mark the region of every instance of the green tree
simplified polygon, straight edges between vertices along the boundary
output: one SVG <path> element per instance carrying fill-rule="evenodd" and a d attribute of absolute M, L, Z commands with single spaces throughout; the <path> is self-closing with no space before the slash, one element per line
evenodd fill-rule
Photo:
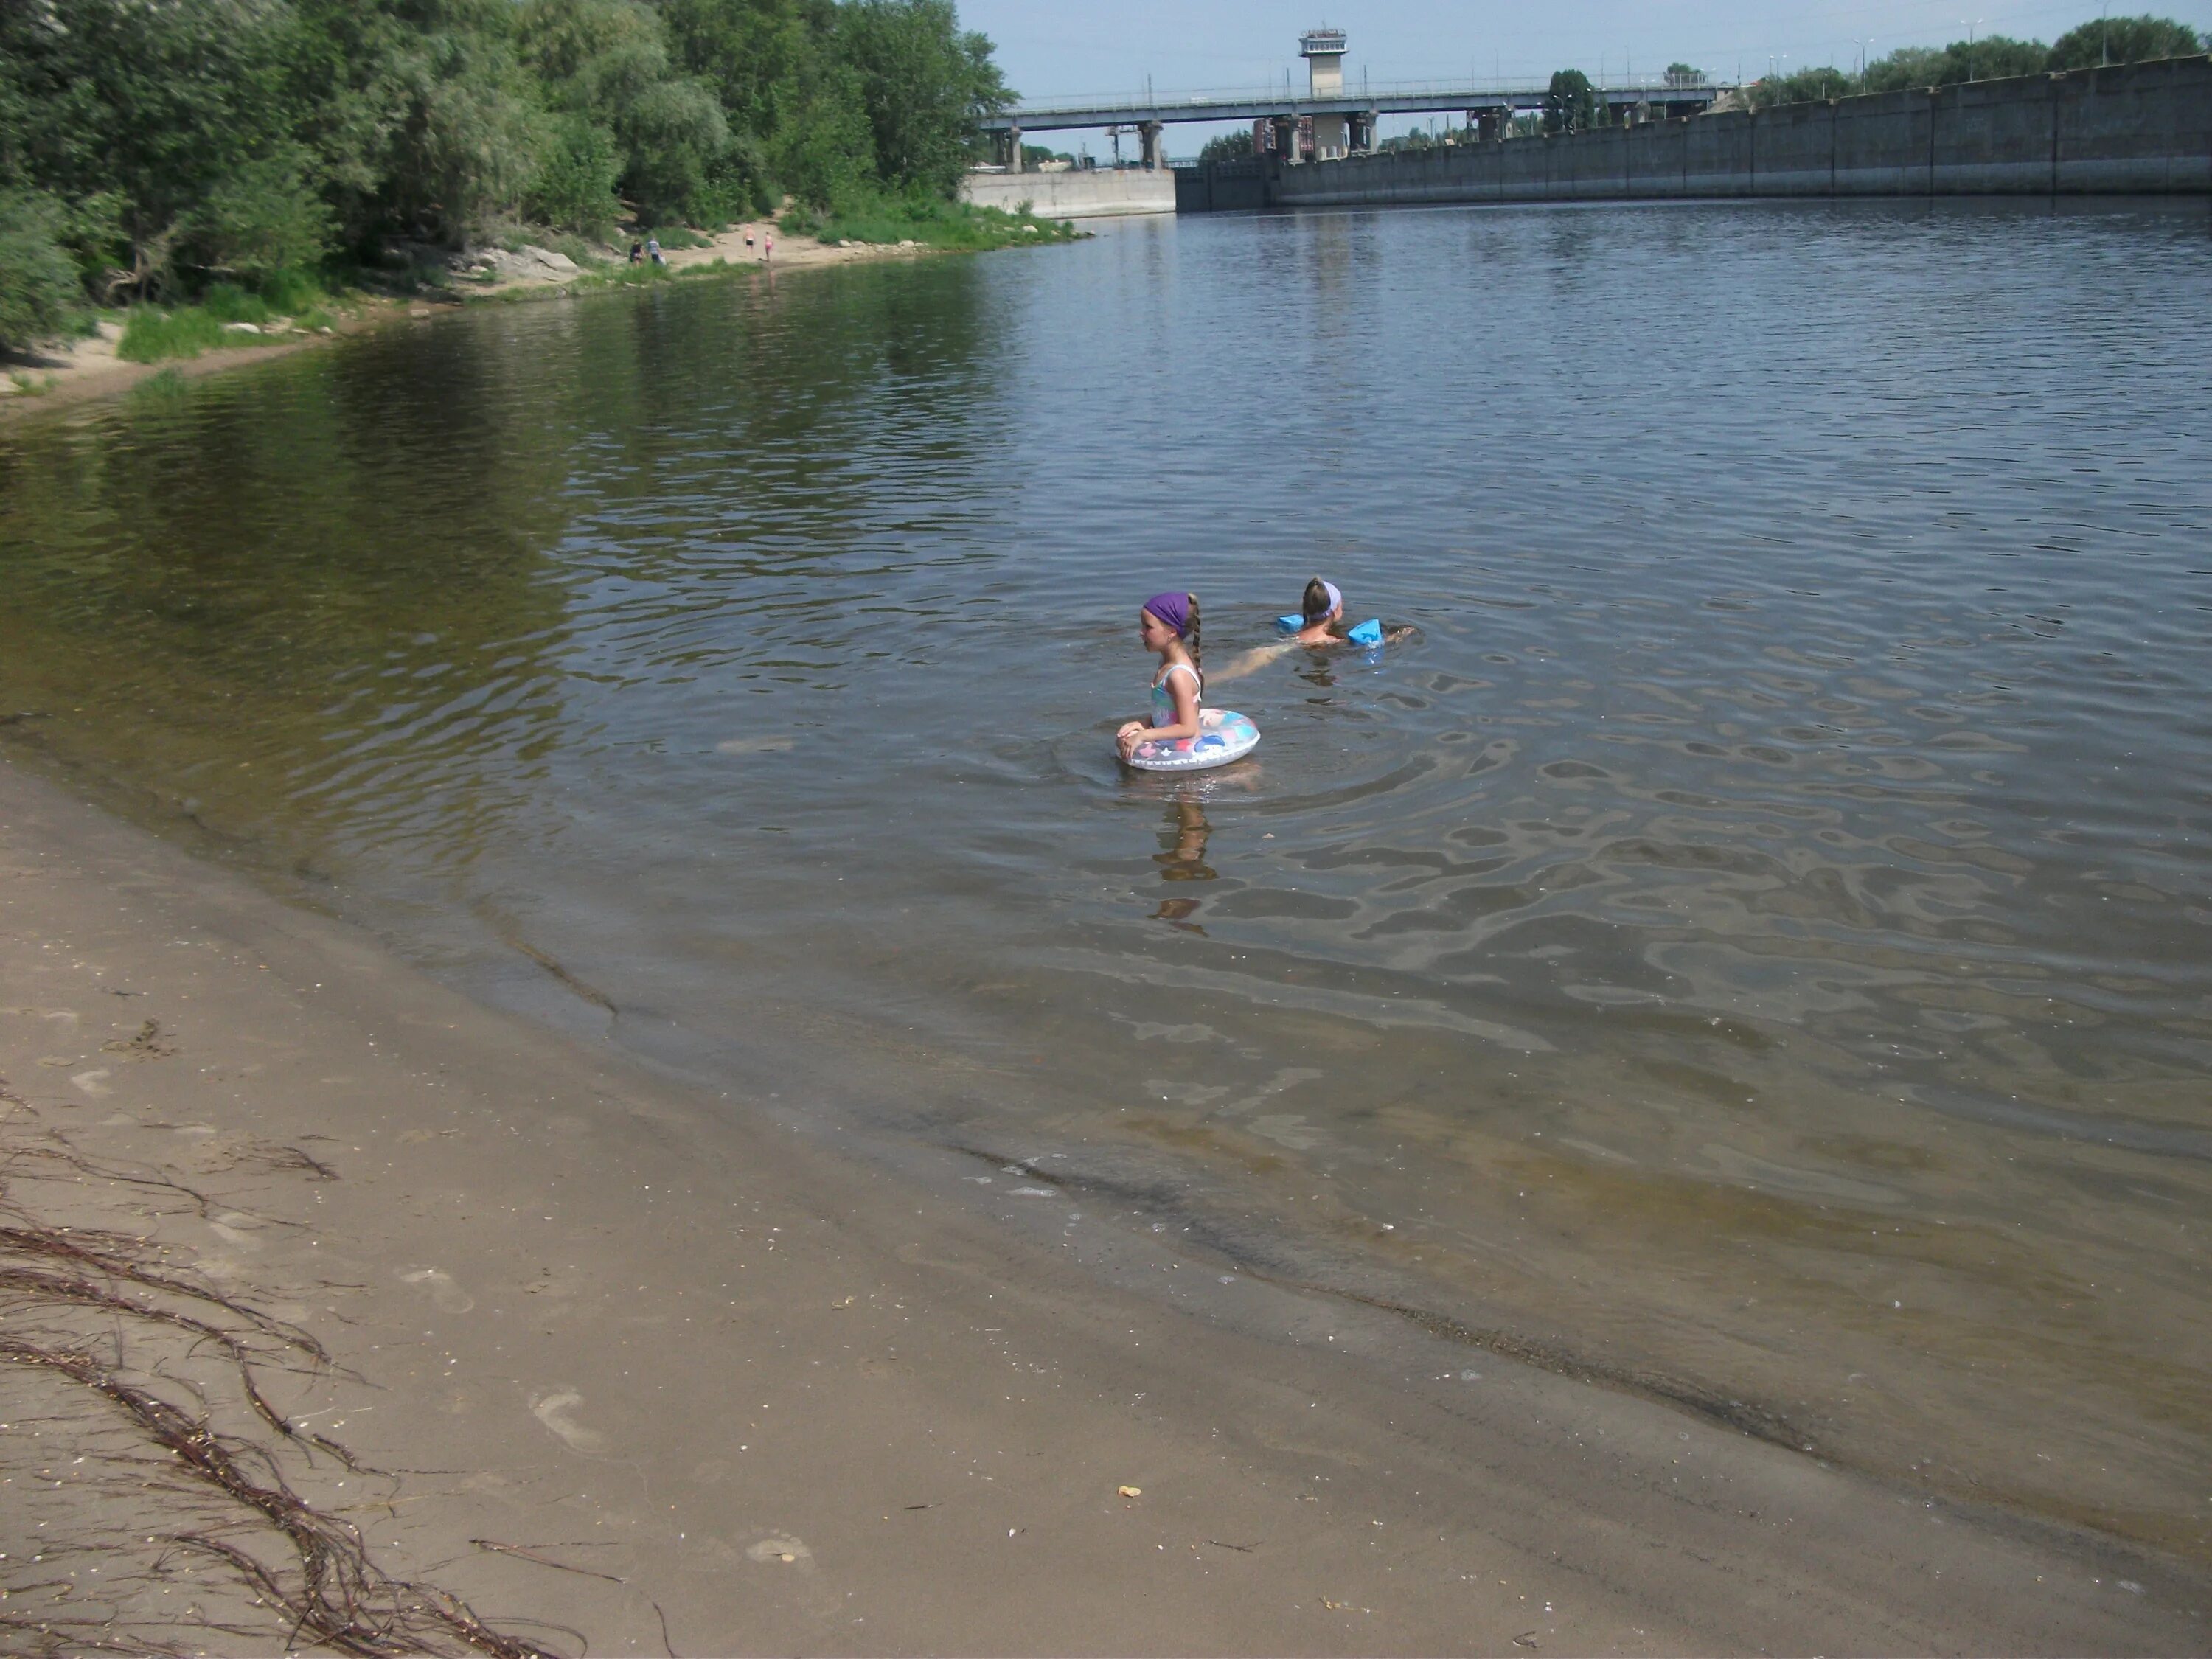
<path fill-rule="evenodd" d="M 1012 98 L 993 60 L 991 43 L 981 33 L 961 31 L 952 0 L 847 0 L 837 8 L 836 55 L 854 70 L 870 127 L 878 175 L 887 185 L 944 198 L 953 196 L 968 163 L 966 137 L 977 118 L 1006 108 Z"/>
<path fill-rule="evenodd" d="M 336 215 L 311 181 L 311 157 L 301 144 L 289 143 L 273 146 L 271 154 L 235 165 L 210 184 L 202 204 L 188 220 L 202 270 L 264 286 L 283 272 L 311 270 L 325 258 L 335 241 Z"/>
<path fill-rule="evenodd" d="M 1598 106 L 1589 76 L 1578 70 L 1563 70 L 1552 76 L 1542 110 L 1544 127 L 1547 133 L 1569 133 L 1585 131 L 1597 125 Z"/>
<path fill-rule="evenodd" d="M 662 16 L 641 0 L 524 0 L 517 13 L 517 46 L 550 105 L 573 120 L 581 118 L 611 137 L 619 156 L 620 180 L 643 217 L 709 220 L 725 214 L 754 194 L 750 185 L 732 177 L 745 169 L 734 164 L 732 135 L 718 94 L 710 82 L 681 73 L 672 59 Z M 581 141 L 571 125 L 565 145 L 571 158 L 582 155 Z"/>
<path fill-rule="evenodd" d="M 539 147 L 547 136 L 537 89 L 514 55 L 512 0 L 295 0 L 313 24 L 314 39 L 301 65 L 318 97 L 308 99 L 308 131 L 319 138 L 325 174 L 348 193 L 343 216 L 359 244 L 386 230 L 459 243 L 483 222 L 516 209 L 539 173 Z M 222 0 L 173 0 L 181 5 L 218 3 Z M 323 96 L 329 113 L 319 121 L 314 112 Z"/>
<path fill-rule="evenodd" d="M 2045 72 L 2050 50 L 2040 41 L 2018 40 L 2002 35 L 1990 35 L 1962 44 L 1954 43 L 1946 50 L 1963 71 L 1957 76 L 1960 81 L 2009 78 Z"/>
<path fill-rule="evenodd" d="M 1869 92 L 1887 92 L 1915 88 L 1924 88 L 1944 83 L 1948 58 L 1942 48 L 1905 47 L 1867 63 L 1862 80 L 1863 89 Z"/>
<path fill-rule="evenodd" d="M 833 0 L 659 0 L 672 52 L 686 70 L 714 84 L 732 130 L 771 149 L 790 130 L 824 56 L 834 16 Z"/>
<path fill-rule="evenodd" d="M 2206 50 L 2206 43 L 2191 27 L 2170 19 L 2145 15 L 2101 19 L 2085 23 L 2063 35 L 2050 48 L 2047 60 L 2050 70 L 2060 70 L 2193 55 Z"/>
<path fill-rule="evenodd" d="M 1856 82 L 1840 70 L 1830 66 L 1796 71 L 1788 76 L 1763 79 L 1745 89 L 1745 100 L 1753 108 L 1765 108 L 1784 104 L 1830 100 L 1858 91 Z"/>
<path fill-rule="evenodd" d="M 271 225 L 244 222 L 261 216 L 246 212 L 241 198 L 258 183 L 277 182 L 288 193 L 301 173 L 291 132 L 294 104 L 286 67 L 296 43 L 298 20 L 289 9 L 228 0 L 149 6 L 135 0 L 55 0 L 49 5 L 0 8 L 0 76 L 6 76 L 10 129 L 1 141 L 13 179 L 73 202 L 112 196 L 128 250 L 130 286 L 152 295 L 170 287 L 179 266 L 220 264 L 234 244 L 264 246 Z M 317 221 L 295 216 L 276 239 L 310 258 L 319 258 Z"/>
<path fill-rule="evenodd" d="M 539 155 L 538 169 L 526 197 L 525 208 L 532 218 L 556 228 L 597 237 L 609 234 L 621 207 L 616 192 L 622 172 L 622 160 L 611 132 L 583 116 L 556 116 L 549 125 Z"/>
<path fill-rule="evenodd" d="M 951 0 L 0 0 L 0 193 L 10 199 L 11 293 L 46 293 L 57 248 L 97 297 L 171 298 L 228 279 L 273 294 L 342 247 L 373 259 L 392 235 L 457 243 L 519 214 L 579 230 L 605 228 L 625 191 L 647 217 L 713 222 L 788 187 L 817 205 L 892 191 L 945 201 L 954 194 L 980 115 L 1010 100 L 985 38 L 961 29 Z"/>
<path fill-rule="evenodd" d="M 1215 135 L 1205 141 L 1199 153 L 1200 161 L 1215 161 L 1252 158 L 1256 153 L 1251 131 L 1247 128 Z"/>
<path fill-rule="evenodd" d="M 65 331 L 82 297 L 77 269 L 61 243 L 61 210 L 49 198 L 21 194 L 0 194 L 0 350 L 18 351 Z"/>
<path fill-rule="evenodd" d="M 2013 77 L 2044 72 L 2049 51 L 2042 43 L 1996 35 L 1968 41 L 1955 41 L 1942 48 L 1908 47 L 1868 64 L 1863 78 L 1865 91 L 1878 92 L 1954 85 L 1973 80 Z"/>
<path fill-rule="evenodd" d="M 787 119 L 776 136 L 774 156 L 781 184 L 803 201 L 819 207 L 854 198 L 878 183 L 878 173 L 874 138 L 860 74 L 852 65 L 823 57 L 810 64 L 800 79 Z"/>

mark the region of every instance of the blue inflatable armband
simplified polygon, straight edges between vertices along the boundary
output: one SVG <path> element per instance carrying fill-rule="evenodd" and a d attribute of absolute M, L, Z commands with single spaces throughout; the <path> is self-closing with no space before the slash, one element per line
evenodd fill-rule
<path fill-rule="evenodd" d="M 1383 629 L 1379 619 L 1370 619 L 1350 629 L 1346 636 L 1352 643 L 1364 647 L 1381 647 L 1384 642 Z"/>
<path fill-rule="evenodd" d="M 1277 624 L 1279 631 L 1292 634 L 1301 631 L 1305 625 L 1304 619 L 1302 614 L 1291 614 L 1278 617 Z"/>

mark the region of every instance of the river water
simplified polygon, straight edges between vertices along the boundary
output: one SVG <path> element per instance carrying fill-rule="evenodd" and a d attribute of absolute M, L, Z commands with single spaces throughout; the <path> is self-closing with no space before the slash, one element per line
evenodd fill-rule
<path fill-rule="evenodd" d="M 2212 416 L 2200 347 L 2212 328 L 2212 238 L 2194 207 L 1770 204 L 1334 213 L 1115 223 L 1076 246 L 762 277 L 473 313 L 14 429 L 0 438 L 0 697 L 10 750 L 349 915 L 471 988 L 852 1133 L 1021 1158 L 1105 1195 L 1120 1225 L 1173 1228 L 1225 1267 L 1398 1305 L 1464 1339 L 1668 1397 L 1875 1474 L 2212 1556 Z M 1146 690 L 1136 605 L 1170 585 L 1200 593 L 1213 696 L 1263 728 L 1255 760 L 1200 780 L 1123 776 L 1108 745 Z M 1315 573 L 1419 636 L 1374 657 L 1291 653 L 1225 678 Z"/>

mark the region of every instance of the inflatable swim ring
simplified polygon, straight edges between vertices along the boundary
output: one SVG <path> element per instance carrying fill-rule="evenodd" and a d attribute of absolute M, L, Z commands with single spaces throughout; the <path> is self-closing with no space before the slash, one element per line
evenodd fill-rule
<path fill-rule="evenodd" d="M 1345 636 L 1349 642 L 1364 647 L 1379 647 L 1384 643 L 1384 632 L 1379 618 L 1368 620 L 1349 629 Z M 1304 617 L 1299 615 L 1285 615 L 1278 617 L 1278 629 L 1284 633 L 1293 634 L 1302 631 L 1305 625 Z"/>
<path fill-rule="evenodd" d="M 1247 716 L 1234 711 L 1206 708 L 1200 714 L 1201 733 L 1195 737 L 1140 743 L 1123 763 L 1135 769 L 1157 772 L 1196 771 L 1222 766 L 1249 754 L 1260 740 L 1261 733 Z"/>

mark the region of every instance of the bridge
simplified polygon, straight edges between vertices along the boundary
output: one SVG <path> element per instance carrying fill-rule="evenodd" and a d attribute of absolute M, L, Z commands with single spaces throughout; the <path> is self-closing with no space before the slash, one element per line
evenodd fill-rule
<path fill-rule="evenodd" d="M 1382 115 L 1463 112 L 1487 138 L 1503 135 L 1503 122 L 1514 113 L 1543 108 L 1549 83 L 1468 80 L 1344 85 L 1341 70 L 1344 37 L 1340 31 L 1312 31 L 1301 39 L 1301 50 L 1311 64 L 1309 87 L 1294 88 L 1287 74 L 1281 86 L 1155 95 L 1108 95 L 1024 103 L 980 120 L 980 128 L 998 137 L 1008 170 L 1020 172 L 1023 134 L 1074 129 L 1134 127 L 1142 137 L 1144 166 L 1164 165 L 1159 135 L 1170 123 L 1267 121 L 1275 146 L 1292 160 L 1323 160 L 1374 148 L 1376 123 Z M 1593 88 L 1595 98 L 1615 120 L 1632 121 L 1699 113 L 1731 88 L 1694 76 L 1617 77 Z"/>

